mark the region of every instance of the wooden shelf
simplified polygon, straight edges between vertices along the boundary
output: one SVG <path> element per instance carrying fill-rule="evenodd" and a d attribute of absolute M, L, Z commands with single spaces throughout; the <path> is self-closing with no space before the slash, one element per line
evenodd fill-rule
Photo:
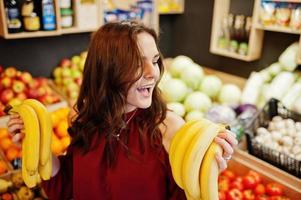
<path fill-rule="evenodd" d="M 57 30 L 53 31 L 42 31 L 30 32 L 12 33 L 8 33 L 7 28 L 6 17 L 3 0 L 0 0 L 0 36 L 6 39 L 30 38 L 41 37 L 58 36 L 64 34 L 68 34 L 89 32 L 93 32 L 97 30 L 101 26 L 104 24 L 104 0 L 95 0 L 95 4 L 91 5 L 92 4 L 83 5 L 81 0 L 72 0 L 74 13 L 73 16 L 73 27 L 64 29 L 60 27 L 61 17 L 60 13 L 59 0 L 54 0 L 56 16 L 56 20 Z M 151 14 L 149 27 L 154 28 L 159 34 L 159 16 L 157 6 L 158 8 L 158 0 L 153 0 L 153 11 Z M 122 9 L 125 6 L 129 6 L 129 4 L 137 2 L 137 0 L 131 0 L 127 1 L 121 0 L 114 0 L 114 2 L 117 6 L 115 7 L 121 6 Z"/>
<path fill-rule="evenodd" d="M 277 2 L 283 2 L 296 3 L 301 3 L 301 0 L 272 0 L 270 1 Z"/>
<path fill-rule="evenodd" d="M 301 34 L 301 30 L 295 30 L 288 27 L 272 26 L 264 26 L 260 24 L 255 24 L 255 28 L 258 29 L 264 30 L 267 31 L 281 32 L 285 33 L 296 34 Z"/>
<path fill-rule="evenodd" d="M 214 5 L 213 19 L 212 26 L 211 36 L 210 47 L 210 51 L 211 53 L 223 56 L 241 60 L 249 62 L 252 61 L 256 60 L 260 58 L 261 54 L 263 39 L 263 30 L 255 29 L 254 26 L 251 27 L 249 39 L 248 44 L 248 50 L 247 55 L 241 55 L 237 53 L 234 53 L 221 49 L 218 48 L 218 43 L 220 32 L 222 28 L 222 21 L 229 13 L 231 0 L 215 0 Z"/>
<path fill-rule="evenodd" d="M 251 55 L 241 55 L 237 53 L 231 52 L 227 50 L 218 48 L 219 47 L 214 47 L 210 49 L 210 51 L 211 53 L 223 56 L 232 58 L 245 61 L 251 61 L 257 59 L 256 57 L 252 57 Z"/>
<path fill-rule="evenodd" d="M 166 15 L 179 14 L 183 14 L 184 12 L 184 10 L 180 10 L 182 11 L 171 11 L 165 12 L 159 11 L 159 14 L 162 15 Z"/>

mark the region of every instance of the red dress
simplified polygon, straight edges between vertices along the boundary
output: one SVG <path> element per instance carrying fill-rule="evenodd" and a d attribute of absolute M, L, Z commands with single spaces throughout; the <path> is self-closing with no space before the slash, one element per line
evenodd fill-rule
<path fill-rule="evenodd" d="M 183 190 L 176 185 L 172 176 L 167 153 L 163 147 L 160 152 L 152 150 L 149 142 L 146 142 L 144 154 L 140 149 L 138 127 L 132 118 L 128 125 L 130 129 L 128 146 L 131 153 L 130 157 L 127 156 L 125 151 L 122 147 L 117 149 L 117 158 L 116 167 L 108 168 L 104 163 L 104 139 L 100 138 L 100 143 L 94 148 L 83 156 L 78 149 L 73 148 L 69 148 L 67 155 L 59 157 L 61 166 L 60 170 L 57 175 L 53 177 L 48 181 L 43 182 L 43 187 L 50 200 L 63 200 L 67 199 L 82 200 L 165 200 L 169 199 L 174 200 L 181 200 L 186 198 Z M 142 112 L 136 112 L 134 117 L 136 117 Z"/>

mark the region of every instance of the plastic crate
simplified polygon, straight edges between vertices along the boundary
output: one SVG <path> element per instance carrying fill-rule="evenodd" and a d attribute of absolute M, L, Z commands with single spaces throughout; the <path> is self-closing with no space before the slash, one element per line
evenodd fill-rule
<path fill-rule="evenodd" d="M 251 122 L 248 127 L 247 126 L 245 132 L 247 139 L 247 146 L 249 153 L 261 159 L 266 161 L 275 166 L 291 174 L 301 178 L 301 162 L 290 156 L 285 153 L 272 149 L 263 145 L 259 143 L 254 139 L 256 135 L 256 129 L 260 127 L 267 127 L 272 118 L 277 115 L 283 118 L 290 118 L 296 121 L 301 121 L 301 115 L 289 110 L 282 105 L 281 102 L 275 99 L 270 99 L 267 103 L 260 112 L 259 112 L 252 118 Z"/>

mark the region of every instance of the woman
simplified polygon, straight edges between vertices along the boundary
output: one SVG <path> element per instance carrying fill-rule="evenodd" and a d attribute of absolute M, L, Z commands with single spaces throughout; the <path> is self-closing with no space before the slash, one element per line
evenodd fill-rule
<path fill-rule="evenodd" d="M 168 159 L 169 146 L 174 134 L 184 123 L 183 119 L 166 109 L 166 105 L 162 99 L 157 84 L 163 72 L 162 58 L 158 48 L 158 40 L 155 31 L 133 21 L 120 23 L 110 23 L 103 26 L 94 34 L 91 41 L 83 74 L 83 80 L 79 96 L 76 105 L 76 114 L 68 131 L 72 138 L 72 142 L 68 149 L 67 154 L 59 158 L 53 157 L 53 171 L 52 178 L 48 181 L 43 182 L 43 186 L 50 199 L 131 199 L 155 200 L 166 199 L 186 199 L 184 192 L 174 183 Z M 224 154 L 215 156 L 221 171 L 227 167 L 226 160 L 233 154 L 233 146 L 238 144 L 232 132 L 223 132 L 214 140 L 224 149 Z M 14 133 L 23 128 L 22 120 L 17 116 L 11 116 L 8 125 L 10 133 Z"/>

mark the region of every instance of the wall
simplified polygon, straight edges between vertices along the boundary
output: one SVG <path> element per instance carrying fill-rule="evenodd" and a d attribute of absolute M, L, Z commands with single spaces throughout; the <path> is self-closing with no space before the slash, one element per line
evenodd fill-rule
<path fill-rule="evenodd" d="M 246 62 L 211 54 L 209 48 L 213 10 L 213 0 L 186 0 L 185 5 L 185 13 L 181 15 L 170 15 L 160 16 L 160 29 L 161 34 L 160 47 L 165 57 L 175 56 L 181 54 L 188 55 L 197 63 L 223 71 L 247 77 L 252 70 L 258 70 L 265 67 L 274 62 L 285 48 L 294 41 L 298 41 L 298 36 L 281 33 L 269 32 L 265 32 L 263 54 L 260 60 L 253 62 Z M 28 70 L 36 76 L 50 76 L 51 71 L 58 63 L 61 58 L 71 56 L 79 53 L 88 47 L 90 33 L 84 33 L 82 34 L 74 34 L 55 37 L 9 40 L 0 39 L 0 65 L 7 66 L 11 65 L 17 67 L 22 70 Z M 231 11 L 235 13 L 251 14 L 252 10 L 253 0 L 232 0 Z"/>

